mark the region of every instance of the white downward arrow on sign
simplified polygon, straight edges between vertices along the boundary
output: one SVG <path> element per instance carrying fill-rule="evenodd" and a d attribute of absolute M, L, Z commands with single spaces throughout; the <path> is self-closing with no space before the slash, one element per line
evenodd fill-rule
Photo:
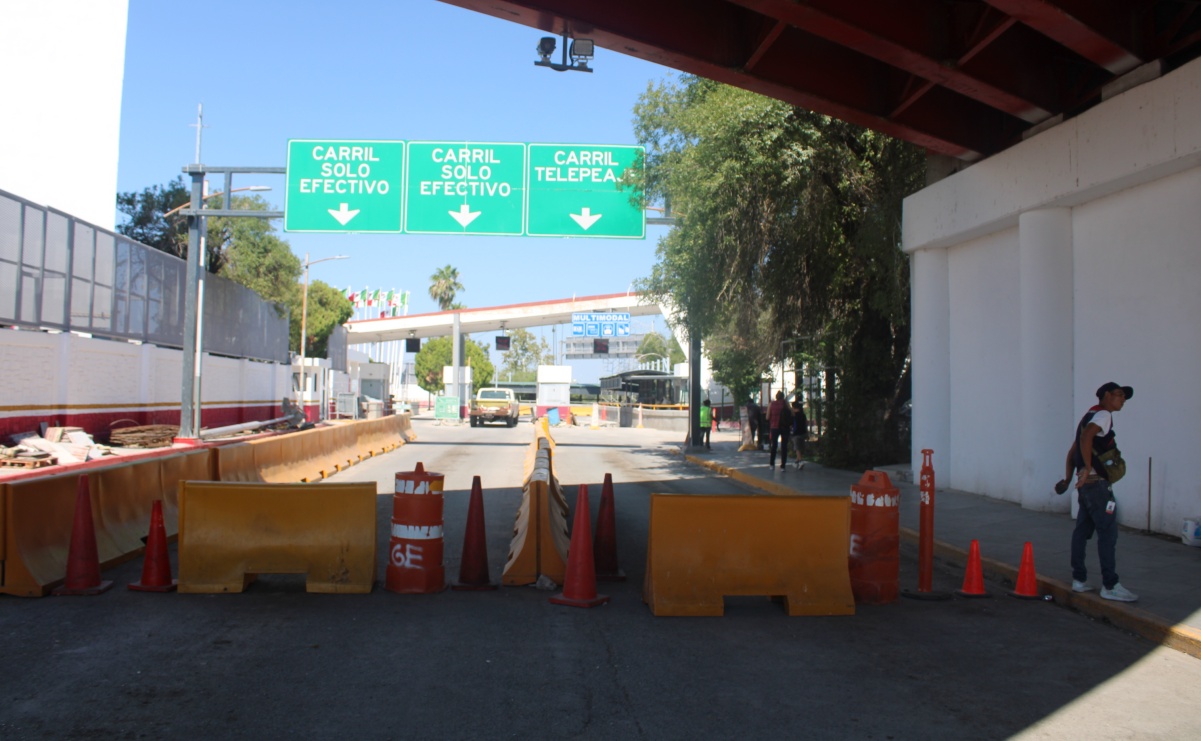
<path fill-rule="evenodd" d="M 340 224 L 344 226 L 360 212 L 358 209 L 348 210 L 348 203 L 340 203 L 340 210 L 327 209 L 331 216 L 333 216 Z"/>
<path fill-rule="evenodd" d="M 464 228 L 465 228 L 477 218 L 481 212 L 470 212 L 468 204 L 463 204 L 458 211 L 448 211 L 448 214 L 453 218 Z"/>
<path fill-rule="evenodd" d="M 587 230 L 598 220 L 602 217 L 602 214 L 592 215 L 589 207 L 583 207 L 580 214 L 569 214 L 572 219 L 576 221 L 582 229 Z"/>

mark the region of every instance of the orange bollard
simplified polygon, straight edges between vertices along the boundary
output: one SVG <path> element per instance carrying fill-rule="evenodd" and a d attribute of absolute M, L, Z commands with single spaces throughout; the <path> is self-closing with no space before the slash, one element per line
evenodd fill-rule
<path fill-rule="evenodd" d="M 885 473 L 878 471 L 866 471 L 859 482 L 851 487 L 851 516 L 849 562 L 851 585 L 856 603 L 883 604 L 896 601 L 899 589 L 899 492 Z"/>
<path fill-rule="evenodd" d="M 463 591 L 479 591 L 496 590 L 498 585 L 491 582 L 488 565 L 481 482 L 480 476 L 476 475 L 473 480 L 463 546 L 459 578 L 458 582 L 452 585 L 452 590 Z"/>
<path fill-rule="evenodd" d="M 619 568 L 616 551 L 615 518 L 615 506 L 611 473 L 605 473 L 602 489 L 602 496 L 599 508 L 593 552 L 597 579 L 603 581 L 625 581 L 627 577 L 623 570 Z"/>
<path fill-rule="evenodd" d="M 935 476 L 931 457 L 934 450 L 922 449 L 923 461 L 920 471 L 919 539 L 918 548 L 918 589 L 914 591 L 909 589 L 902 590 L 902 596 L 913 599 L 926 600 L 946 600 L 951 598 L 951 594 L 944 592 L 936 592 L 932 591 L 933 575 L 934 526 Z"/>
<path fill-rule="evenodd" d="M 576 515 L 574 520 L 563 592 L 549 599 L 550 603 L 585 608 L 595 607 L 610 600 L 609 596 L 597 594 L 596 577 L 591 539 L 591 528 L 587 485 L 581 484 L 578 490 L 576 505 Z"/>
<path fill-rule="evenodd" d="M 171 578 L 171 568 L 169 560 L 161 500 L 154 500 L 152 507 L 150 528 L 146 547 L 141 581 L 127 585 L 129 590 L 151 592 L 169 592 L 177 589 L 177 581 Z"/>
<path fill-rule="evenodd" d="M 112 587 L 112 581 L 101 581 L 94 521 L 91 508 L 89 482 L 86 473 L 78 477 L 75 511 L 64 584 L 51 592 L 55 595 L 86 596 L 96 595 L 106 591 Z"/>
<path fill-rule="evenodd" d="M 1022 558 L 1020 564 L 1016 587 L 1010 594 L 1015 597 L 1025 599 L 1041 599 L 1043 595 L 1039 593 L 1033 558 L 1032 544 L 1027 541 L 1024 545 Z"/>
<path fill-rule="evenodd" d="M 973 598 L 982 598 L 992 596 L 984 590 L 980 552 L 978 540 L 972 539 L 969 550 L 969 557 L 962 589 L 957 591 L 958 596 Z"/>
<path fill-rule="evenodd" d="M 395 473 L 394 509 L 391 526 L 391 536 L 385 586 L 388 591 L 410 594 L 433 593 L 446 589 L 443 561 L 443 498 L 444 474 L 425 471 L 422 463 L 418 462 L 414 471 Z"/>

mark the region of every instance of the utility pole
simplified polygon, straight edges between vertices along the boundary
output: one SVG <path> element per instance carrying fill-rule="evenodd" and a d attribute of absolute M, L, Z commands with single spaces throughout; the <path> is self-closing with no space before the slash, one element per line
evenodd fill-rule
<path fill-rule="evenodd" d="M 189 124 L 189 127 L 196 128 L 195 164 L 201 164 L 202 129 L 209 128 L 203 124 L 203 105 L 198 103 L 197 122 L 194 124 Z"/>

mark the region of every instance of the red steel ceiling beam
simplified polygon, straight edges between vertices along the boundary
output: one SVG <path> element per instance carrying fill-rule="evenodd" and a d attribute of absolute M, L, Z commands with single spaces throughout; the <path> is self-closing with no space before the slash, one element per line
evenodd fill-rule
<path fill-rule="evenodd" d="M 764 78 L 744 68 L 747 61 L 770 54 L 770 44 L 763 43 L 778 25 L 770 19 L 720 0 L 660 0 L 652 13 L 644 0 L 441 0 L 450 4 L 553 33 L 561 33 L 566 26 L 576 34 L 592 38 L 599 46 L 769 96 L 803 108 L 844 120 L 922 146 L 936 153 L 971 161 L 998 150 L 1002 143 L 984 148 L 974 141 L 986 138 L 945 125 L 929 130 L 890 120 L 885 115 L 828 95 L 818 94 L 790 83 Z"/>
<path fill-rule="evenodd" d="M 732 0 L 737 4 L 776 19 L 949 89 L 1030 123 L 1038 123 L 1050 117 L 1053 113 L 1030 99 L 969 74 L 957 64 L 935 59 L 928 54 L 880 31 L 868 29 L 813 6 L 789 0 Z M 908 105 L 897 104 L 902 111 Z"/>
<path fill-rule="evenodd" d="M 1136 50 L 1136 43 L 1131 29 L 1134 25 L 1132 16 L 1134 3 L 1122 0 L 984 0 L 990 5 L 1116 75 L 1130 71 L 1144 62 Z"/>

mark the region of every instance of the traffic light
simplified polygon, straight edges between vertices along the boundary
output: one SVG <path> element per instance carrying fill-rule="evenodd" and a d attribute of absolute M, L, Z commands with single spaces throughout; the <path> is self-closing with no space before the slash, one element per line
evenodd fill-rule
<path fill-rule="evenodd" d="M 593 338 L 593 354 L 609 354 L 609 339 Z"/>
<path fill-rule="evenodd" d="M 495 349 L 498 351 L 510 351 L 510 337 L 506 336 L 495 336 Z"/>

